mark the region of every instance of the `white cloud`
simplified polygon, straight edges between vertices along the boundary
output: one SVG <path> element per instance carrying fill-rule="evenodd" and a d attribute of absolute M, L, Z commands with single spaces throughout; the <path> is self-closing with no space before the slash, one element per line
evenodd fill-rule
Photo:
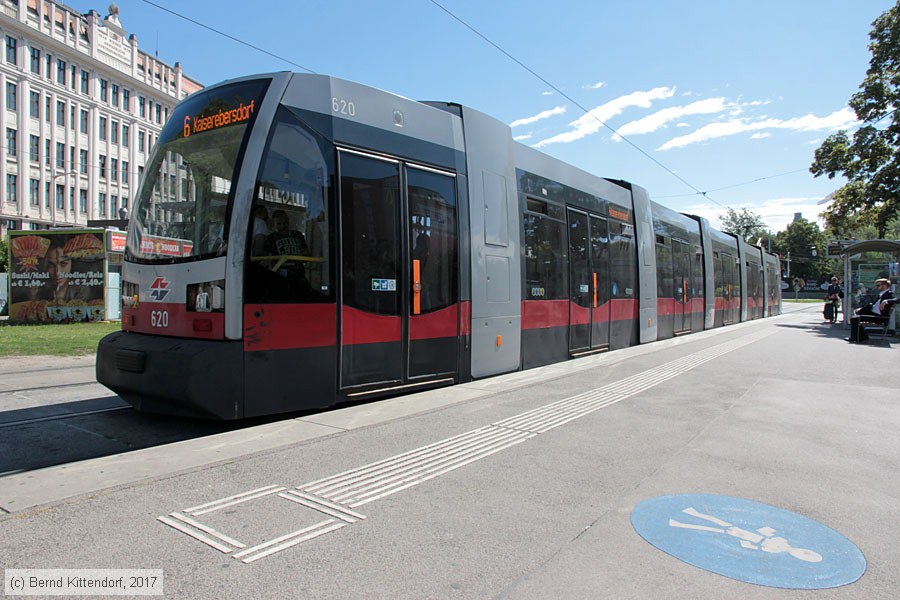
<path fill-rule="evenodd" d="M 549 118 L 553 116 L 565 113 L 567 109 L 563 106 L 557 106 L 555 108 L 543 111 L 533 116 L 520 119 L 514 121 L 509 125 L 511 128 L 534 123 L 541 120 Z"/>
<path fill-rule="evenodd" d="M 554 92 L 550 91 L 545 91 L 540 94 L 543 96 L 550 96 L 554 95 Z"/>
<path fill-rule="evenodd" d="M 666 108 L 640 119 L 628 123 L 618 128 L 619 135 L 631 135 L 651 133 L 665 126 L 668 122 L 676 120 L 689 115 L 706 114 L 712 114 L 724 111 L 726 107 L 724 98 L 720 97 L 697 101 L 687 105 Z"/>
<path fill-rule="evenodd" d="M 533 137 L 533 133 L 527 133 L 529 134 L 525 134 L 512 137 L 514 141 L 523 141 L 529 139 Z"/>
<path fill-rule="evenodd" d="M 784 129 L 798 131 L 836 130 L 848 128 L 858 123 L 854 113 L 850 108 L 846 107 L 822 118 L 811 114 L 802 117 L 785 120 L 771 118 L 767 118 L 757 121 L 749 121 L 745 119 L 735 119 L 723 122 L 712 123 L 700 128 L 689 134 L 673 138 L 657 149 L 662 151 L 677 148 L 718 138 L 731 136 L 746 132 L 770 129 Z"/>
<path fill-rule="evenodd" d="M 602 81 L 596 82 L 598 83 L 583 86 L 583 89 L 599 89 L 605 86 L 607 84 L 606 83 Z"/>
<path fill-rule="evenodd" d="M 554 143 L 570 143 L 596 133 L 603 127 L 605 122 L 622 113 L 625 109 L 635 106 L 643 108 L 649 108 L 653 101 L 673 97 L 676 88 L 664 87 L 658 87 L 651 90 L 635 92 L 619 97 L 593 109 L 581 117 L 570 123 L 571 130 L 543 140 L 534 145 L 535 149 Z"/>
<path fill-rule="evenodd" d="M 771 136 L 773 134 L 766 132 L 758 132 L 760 133 L 755 133 L 751 135 L 751 139 L 763 139 Z"/>

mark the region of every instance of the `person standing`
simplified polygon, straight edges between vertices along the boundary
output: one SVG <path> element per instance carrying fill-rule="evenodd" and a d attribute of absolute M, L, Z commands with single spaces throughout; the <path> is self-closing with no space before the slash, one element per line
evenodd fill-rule
<path fill-rule="evenodd" d="M 831 278 L 831 283 L 827 290 L 825 300 L 826 300 L 826 304 L 824 312 L 825 318 L 833 323 L 836 321 L 840 303 L 840 299 L 844 297 L 837 276 Z"/>

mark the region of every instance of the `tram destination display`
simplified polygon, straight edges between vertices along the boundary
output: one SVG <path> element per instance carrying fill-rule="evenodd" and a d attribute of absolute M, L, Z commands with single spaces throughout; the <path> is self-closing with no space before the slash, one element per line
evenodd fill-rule
<path fill-rule="evenodd" d="M 104 230 L 67 230 L 69 231 L 10 232 L 10 273 L 9 286 L 10 320 L 15 322 L 62 323 L 105 320 Z"/>

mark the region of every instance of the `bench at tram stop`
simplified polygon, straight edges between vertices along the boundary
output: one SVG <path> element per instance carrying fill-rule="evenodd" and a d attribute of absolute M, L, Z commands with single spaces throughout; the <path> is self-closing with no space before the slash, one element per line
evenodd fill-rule
<path fill-rule="evenodd" d="M 881 342 L 888 340 L 889 337 L 893 337 L 897 334 L 896 321 L 896 317 L 897 313 L 894 309 L 900 299 L 894 299 L 893 301 L 889 301 L 886 310 L 887 310 L 886 319 L 872 320 L 867 320 L 866 316 L 861 317 L 860 324 L 860 329 L 865 332 L 868 338 L 868 343 Z"/>

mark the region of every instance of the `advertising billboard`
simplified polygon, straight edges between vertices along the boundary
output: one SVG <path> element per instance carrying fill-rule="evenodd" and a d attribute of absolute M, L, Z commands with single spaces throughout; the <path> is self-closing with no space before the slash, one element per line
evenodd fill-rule
<path fill-rule="evenodd" d="M 104 265 L 105 247 L 103 230 L 67 230 L 63 231 L 9 231 L 10 270 L 9 291 L 9 321 L 53 323 L 105 320 L 105 273 Z"/>

